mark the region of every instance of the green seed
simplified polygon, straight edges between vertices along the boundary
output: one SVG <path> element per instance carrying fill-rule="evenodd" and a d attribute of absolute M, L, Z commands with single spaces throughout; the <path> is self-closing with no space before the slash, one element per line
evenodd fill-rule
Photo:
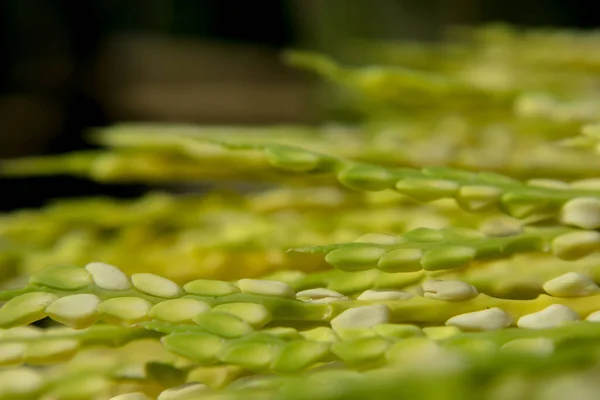
<path fill-rule="evenodd" d="M 65 325 L 67 325 L 75 329 L 83 329 L 93 324 L 96 320 L 98 316 L 98 307 L 100 304 L 100 299 L 96 296 L 92 294 L 76 294 L 58 299 L 46 308 L 46 312 L 50 318 Z"/>
<path fill-rule="evenodd" d="M 173 299 L 171 300 L 163 301 L 154 305 L 149 314 L 150 318 L 157 319 L 166 322 L 177 324 L 189 323 L 199 314 L 206 312 L 210 310 L 210 306 L 203 302 L 192 299 Z"/>
<path fill-rule="evenodd" d="M 596 231 L 580 231 L 568 233 L 557 237 L 552 241 L 552 252 L 559 258 L 566 260 L 576 260 L 584 257 L 595 251 L 600 250 L 600 233 Z"/>
<path fill-rule="evenodd" d="M 381 337 L 372 337 L 370 338 L 365 338 L 352 341 L 347 341 L 334 343 L 332 347 L 332 352 L 345 362 L 351 365 L 358 365 L 371 363 L 379 360 L 383 358 L 386 351 L 391 347 L 391 342 Z"/>
<path fill-rule="evenodd" d="M 458 335 L 462 332 L 458 327 L 454 326 L 436 326 L 432 327 L 424 327 L 422 330 L 426 337 L 432 340 L 441 341 Z"/>
<path fill-rule="evenodd" d="M 392 185 L 394 177 L 387 169 L 373 165 L 361 164 L 355 164 L 346 167 L 339 172 L 337 176 L 340 183 L 352 189 L 364 191 L 380 191 L 388 188 Z"/>
<path fill-rule="evenodd" d="M 297 172 L 306 172 L 315 169 L 319 164 L 322 158 L 317 154 L 307 151 L 284 146 L 270 146 L 264 150 L 267 161 L 274 166 L 286 170 Z"/>
<path fill-rule="evenodd" d="M 80 343 L 76 340 L 72 339 L 57 339 L 53 340 L 45 340 L 28 344 L 24 356 L 25 362 L 32 365 L 37 365 L 61 362 L 67 360 L 73 356 L 78 352 Z"/>
<path fill-rule="evenodd" d="M 72 266 L 54 266 L 46 269 L 34 275 L 30 279 L 30 283 L 34 285 L 39 285 L 61 290 L 77 290 L 89 285 L 92 283 L 92 278 L 89 272 L 83 268 Z"/>
<path fill-rule="evenodd" d="M 246 303 L 229 303 L 216 306 L 212 311 L 218 312 L 222 312 L 234 315 L 248 323 L 254 328 L 257 329 L 262 327 L 271 321 L 271 316 L 268 310 L 262 304 Z"/>
<path fill-rule="evenodd" d="M 22 364 L 26 348 L 25 344 L 19 343 L 5 343 L 0 345 L 0 366 L 5 366 Z"/>
<path fill-rule="evenodd" d="M 52 303 L 57 300 L 56 296 L 50 293 L 40 292 L 32 292 L 21 295 L 10 300 L 3 305 L 0 309 L 0 327 L 4 328 L 8 328 L 27 325 L 46 317 L 46 308 Z"/>
<path fill-rule="evenodd" d="M 379 260 L 376 267 L 381 271 L 389 273 L 408 272 L 413 272 L 422 270 L 421 261 L 423 254 L 422 250 L 418 249 L 397 249 L 384 254 Z"/>
<path fill-rule="evenodd" d="M 242 279 L 238 281 L 238 286 L 243 293 L 253 294 L 267 296 L 271 296 L 289 298 L 295 298 L 295 293 L 290 286 L 282 282 L 268 280 L 250 279 Z"/>
<path fill-rule="evenodd" d="M 236 365 L 252 370 L 262 370 L 267 368 L 273 361 L 279 352 L 276 345 L 271 343 L 255 342 L 242 342 L 229 345 L 219 357 L 221 361 L 231 364 Z"/>
<path fill-rule="evenodd" d="M 402 238 L 412 242 L 436 242 L 441 241 L 445 239 L 444 231 L 435 229 L 425 228 L 418 228 L 402 234 Z"/>
<path fill-rule="evenodd" d="M 226 338 L 234 338 L 246 335 L 253 331 L 250 325 L 241 319 L 231 314 L 211 311 L 212 312 L 200 314 L 193 319 L 195 323 L 208 332 Z"/>
<path fill-rule="evenodd" d="M 454 246 L 450 247 L 443 247 L 431 249 L 425 253 L 421 260 L 421 264 L 424 269 L 430 271 L 459 268 L 467 265 L 476 257 L 476 250 L 470 247 L 462 246 Z"/>
<path fill-rule="evenodd" d="M 209 364 L 217 361 L 217 356 L 224 347 L 224 340 L 218 337 L 207 333 L 175 333 L 163 337 L 161 341 L 167 350 L 175 354 L 195 361 L 202 364 Z"/>
<path fill-rule="evenodd" d="M 465 185 L 460 188 L 456 197 L 457 203 L 464 209 L 471 212 L 488 210 L 489 209 L 496 205 L 503 191 L 497 187 L 487 186 Z"/>
<path fill-rule="evenodd" d="M 143 299 L 135 297 L 119 297 L 106 300 L 101 303 L 98 308 L 101 318 L 108 322 L 126 326 L 130 326 L 148 319 L 148 315 L 151 307 L 150 303 Z"/>
<path fill-rule="evenodd" d="M 418 326 L 409 324 L 380 324 L 376 325 L 372 328 L 377 334 L 387 338 L 394 339 L 402 339 L 419 336 L 424 336 L 421 330 Z"/>
<path fill-rule="evenodd" d="M 458 183 L 450 180 L 434 179 L 405 179 L 397 182 L 395 187 L 397 191 L 405 195 L 420 201 L 428 202 L 444 198 L 453 198 L 459 190 L 460 186 Z"/>
<path fill-rule="evenodd" d="M 166 298 L 173 298 L 181 295 L 181 290 L 176 283 L 166 278 L 150 273 L 138 273 L 131 276 L 132 281 L 135 288 L 144 293 L 154 296 Z"/>
<path fill-rule="evenodd" d="M 318 327 L 300 332 L 298 333 L 305 339 L 309 341 L 320 342 L 324 342 L 328 343 L 337 341 L 339 339 L 335 332 L 331 328 L 327 327 Z"/>
<path fill-rule="evenodd" d="M 323 342 L 301 341 L 295 341 L 285 346 L 275 361 L 272 365 L 272 369 L 278 372 L 285 373 L 300 371 L 314 364 L 325 357 L 329 352 L 329 345 Z"/>
<path fill-rule="evenodd" d="M 180 385 L 185 381 L 185 372 L 182 370 L 170 364 L 152 361 L 145 364 L 145 375 L 147 379 L 155 381 L 164 386 L 169 387 Z"/>
<path fill-rule="evenodd" d="M 183 286 L 183 289 L 188 293 L 194 295 L 212 297 L 221 297 L 241 292 L 238 287 L 228 282 L 223 281 L 199 279 L 190 282 Z"/>
<path fill-rule="evenodd" d="M 548 206 L 548 199 L 542 195 L 516 192 L 509 192 L 502 195 L 500 201 L 502 206 L 510 216 L 517 218 L 524 218 L 542 211 Z"/>
<path fill-rule="evenodd" d="M 346 271 L 360 271 L 374 268 L 377 264 L 379 260 L 386 252 L 383 248 L 371 246 L 352 246 L 339 248 L 328 253 L 325 258 L 326 262 L 336 268 Z"/>
<path fill-rule="evenodd" d="M 0 370 L 0 398 L 9 400 L 16 399 L 31 399 L 38 398 L 38 393 L 43 389 L 44 381 L 41 373 L 31 368 L 21 368 L 17 369 Z"/>

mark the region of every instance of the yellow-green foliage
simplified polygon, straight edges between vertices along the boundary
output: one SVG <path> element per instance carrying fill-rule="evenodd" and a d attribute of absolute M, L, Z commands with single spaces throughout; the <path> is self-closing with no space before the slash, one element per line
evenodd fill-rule
<path fill-rule="evenodd" d="M 600 159 L 591 149 L 598 149 L 600 38 L 597 33 L 540 31 L 520 32 L 502 26 L 464 32 L 439 45 L 360 44 L 367 66 L 348 66 L 321 55 L 289 52 L 288 63 L 311 70 L 333 83 L 345 107 L 357 120 L 352 126 L 328 123 L 320 126 L 216 127 L 125 123 L 93 131 L 89 139 L 104 146 L 102 150 L 2 161 L 0 172 L 11 177 L 71 173 L 103 182 L 146 183 L 210 182 L 210 193 L 181 195 L 153 192 L 133 201 L 102 198 L 59 200 L 37 210 L 22 210 L 0 216 L 0 399 L 190 400 L 195 399 L 492 399 L 595 399 L 599 397 L 600 339 Z M 239 181 L 253 190 L 236 190 Z"/>

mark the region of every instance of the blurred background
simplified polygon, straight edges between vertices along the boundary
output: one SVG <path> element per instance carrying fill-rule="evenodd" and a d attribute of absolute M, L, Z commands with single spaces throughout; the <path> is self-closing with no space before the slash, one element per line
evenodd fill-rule
<path fill-rule="evenodd" d="M 280 58 L 281 51 L 291 47 L 323 51 L 336 55 L 350 39 L 417 40 L 436 40 L 447 27 L 455 25 L 473 25 L 498 21 L 524 26 L 555 26 L 575 28 L 596 28 L 599 20 L 584 0 L 264 0 L 260 1 L 204 0 L 0 0 L 0 158 L 64 152 L 90 147 L 83 139 L 86 128 L 122 121 L 159 121 L 207 124 L 244 124 L 315 123 L 331 117 L 321 105 L 316 84 L 312 77 L 283 65 Z M 63 177 L 50 179 L 0 180 L 0 210 L 38 206 L 50 198 L 102 193 L 122 198 L 141 193 L 142 188 L 101 186 L 86 181 Z"/>

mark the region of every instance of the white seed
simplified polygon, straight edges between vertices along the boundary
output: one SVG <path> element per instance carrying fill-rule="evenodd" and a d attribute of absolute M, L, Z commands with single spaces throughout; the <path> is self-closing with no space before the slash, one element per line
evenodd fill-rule
<path fill-rule="evenodd" d="M 53 320 L 72 327 L 76 329 L 81 329 L 90 325 L 95 321 L 97 314 L 97 309 L 101 301 L 98 297 L 92 294 L 78 294 L 74 295 L 68 296 L 59 299 L 46 308 L 46 312 Z"/>
<path fill-rule="evenodd" d="M 569 307 L 561 304 L 553 304 L 540 311 L 522 316 L 517 322 L 517 326 L 520 328 L 531 329 L 544 329 L 553 328 L 569 322 L 573 322 L 579 320 L 579 315 Z"/>
<path fill-rule="evenodd" d="M 135 393 L 130 393 L 118 395 L 110 398 L 109 400 L 150 400 L 150 397 L 141 392 L 133 392 Z"/>
<path fill-rule="evenodd" d="M 600 292 L 600 287 L 597 286 L 593 280 L 583 274 L 576 272 L 569 272 L 550 280 L 543 284 L 543 289 L 550 295 L 556 297 L 580 297 L 592 295 Z"/>
<path fill-rule="evenodd" d="M 379 301 L 386 300 L 397 300 L 408 299 L 415 296 L 407 292 L 395 290 L 385 290 L 372 289 L 364 291 L 360 296 L 358 296 L 357 300 Z"/>
<path fill-rule="evenodd" d="M 586 321 L 593 322 L 600 322 L 600 310 L 591 313 L 586 317 Z"/>
<path fill-rule="evenodd" d="M 126 274 L 116 267 L 111 265 L 99 262 L 93 262 L 86 265 L 85 269 L 90 273 L 95 284 L 100 288 L 106 290 L 112 290 L 117 291 L 126 290 L 131 288 L 131 284 Z"/>
<path fill-rule="evenodd" d="M 400 242 L 400 238 L 395 236 L 377 233 L 368 233 L 357 238 L 354 242 L 360 243 L 364 243 L 387 244 L 396 244 Z"/>
<path fill-rule="evenodd" d="M 154 296 L 166 298 L 172 298 L 177 297 L 182 294 L 182 289 L 174 282 L 166 278 L 150 273 L 138 273 L 132 275 L 131 279 L 135 288 L 144 293 Z"/>
<path fill-rule="evenodd" d="M 326 298 L 330 298 L 347 299 L 346 296 L 338 292 L 325 288 L 312 288 L 314 289 L 309 289 L 301 291 L 296 294 L 296 298 L 303 300 L 314 300 Z"/>
<path fill-rule="evenodd" d="M 167 389 L 162 392 L 158 395 L 157 400 L 188 400 L 195 399 L 199 396 L 203 395 L 208 389 L 206 385 L 198 383 L 192 382 L 175 387 Z"/>
<path fill-rule="evenodd" d="M 571 200 L 564 204 L 561 210 L 560 221 L 564 224 L 576 226 L 585 229 L 595 229 L 600 227 L 600 199 L 592 197 L 584 197 Z"/>
<path fill-rule="evenodd" d="M 379 304 L 375 305 L 352 308 L 345 310 L 331 321 L 331 327 L 335 330 L 347 328 L 357 328 L 364 327 L 369 328 L 375 325 L 389 322 L 390 316 L 390 312 L 387 306 L 383 304 Z"/>
<path fill-rule="evenodd" d="M 579 231 L 575 232 L 572 232 L 558 236 L 553 240 L 551 245 L 553 253 L 559 258 L 566 260 L 576 260 L 584 257 L 595 251 L 600 250 L 600 233 L 596 231 Z"/>
<path fill-rule="evenodd" d="M 504 353 L 524 353 L 532 355 L 545 356 L 551 355 L 555 349 L 554 343 L 551 339 L 542 337 L 536 338 L 525 338 L 512 340 L 504 344 L 499 350 Z"/>
<path fill-rule="evenodd" d="M 308 289 L 297 293 L 296 296 L 299 300 L 309 303 L 323 304 L 327 304 L 340 301 L 346 301 L 350 299 L 347 296 L 329 289 L 323 288 L 316 288 L 312 289 Z"/>
<path fill-rule="evenodd" d="M 487 309 L 458 315 L 447 320 L 446 325 L 451 326 L 455 326 L 463 330 L 487 331 L 501 329 L 509 326 L 514 322 L 510 315 L 501 309 L 496 307 Z"/>
<path fill-rule="evenodd" d="M 290 286 L 282 282 L 277 281 L 253 279 L 242 279 L 237 282 L 240 289 L 243 293 L 271 296 L 295 298 L 296 294 Z"/>
<path fill-rule="evenodd" d="M 458 301 L 470 299 L 478 295 L 478 293 L 475 287 L 465 282 L 459 281 L 448 281 L 433 279 L 425 281 L 422 285 L 424 297 L 440 300 L 451 301 Z"/>

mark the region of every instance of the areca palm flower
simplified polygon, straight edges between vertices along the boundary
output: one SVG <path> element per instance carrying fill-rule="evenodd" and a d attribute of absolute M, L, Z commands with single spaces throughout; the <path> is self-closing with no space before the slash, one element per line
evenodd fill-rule
<path fill-rule="evenodd" d="M 322 55 L 294 52 L 285 55 L 288 63 L 314 71 L 348 96 L 344 106 L 357 117 L 355 125 L 230 127 L 126 123 L 92 131 L 89 139 L 103 146 L 101 150 L 2 161 L 0 173 L 9 176 L 72 174 L 104 182 L 141 183 L 201 181 L 258 183 L 255 191 L 215 190 L 198 196 L 152 192 L 134 201 L 100 198 L 60 200 L 37 210 L 21 210 L 0 216 L 0 399 L 192 400 L 199 399 L 514 399 L 597 398 L 600 361 L 600 159 L 594 152 L 599 137 L 597 116 L 600 37 L 595 33 L 517 31 L 498 27 L 478 30 L 440 46 L 367 45 L 368 65 L 350 67 Z"/>

